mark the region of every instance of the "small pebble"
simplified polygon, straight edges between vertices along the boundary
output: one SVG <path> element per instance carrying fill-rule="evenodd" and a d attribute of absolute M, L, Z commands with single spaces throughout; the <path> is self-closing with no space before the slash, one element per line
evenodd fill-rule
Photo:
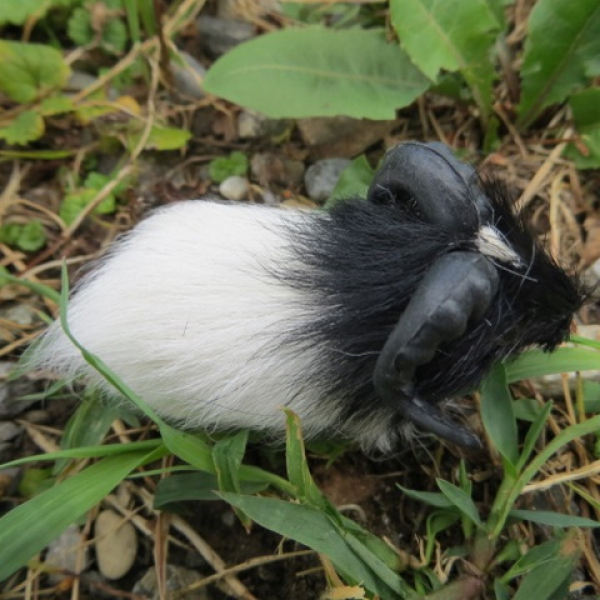
<path fill-rule="evenodd" d="M 86 546 L 81 547 L 82 543 L 80 529 L 77 525 L 70 525 L 59 537 L 49 544 L 44 563 L 48 566 L 61 571 L 65 571 L 65 573 L 52 573 L 48 576 L 52 582 L 56 583 L 68 577 L 68 573 L 73 573 L 78 574 L 86 570 L 89 562 L 89 554 Z M 78 569 L 78 562 L 79 554 L 83 555 Z"/>
<path fill-rule="evenodd" d="M 180 49 L 179 54 L 184 60 L 186 64 L 181 65 L 174 61 L 171 62 L 171 69 L 173 76 L 175 86 L 178 92 L 185 96 L 196 99 L 202 99 L 205 95 L 202 85 L 206 70 L 194 57 Z"/>
<path fill-rule="evenodd" d="M 34 392 L 34 383 L 23 377 L 19 378 L 14 381 L 7 381 L 6 379 L 17 366 L 17 363 L 12 361 L 0 361 L 0 419 L 9 419 L 19 415 L 37 401 L 35 400 L 21 400 L 20 397 Z"/>
<path fill-rule="evenodd" d="M 307 169 L 304 179 L 308 195 L 315 202 L 322 204 L 330 197 L 336 185 L 343 170 L 349 165 L 351 161 L 347 159 L 334 158 L 332 159 L 326 159 L 316 162 Z"/>
<path fill-rule="evenodd" d="M 249 186 L 247 179 L 241 176 L 234 175 L 227 178 L 219 185 L 219 193 L 225 198 L 234 201 L 240 201 L 247 197 Z"/>
<path fill-rule="evenodd" d="M 168 592 L 179 590 L 186 587 L 203 578 L 202 574 L 196 571 L 173 565 L 167 565 L 166 570 L 166 587 Z M 134 586 L 132 592 L 136 594 L 144 596 L 150 600 L 160 600 L 155 567 L 151 567 L 144 575 Z M 206 588 L 201 588 L 192 591 L 185 595 L 186 600 L 209 600 L 208 592 Z"/>
<path fill-rule="evenodd" d="M 41 424 L 49 422 L 51 418 L 49 411 L 42 409 L 34 409 L 36 410 L 31 410 L 24 413 L 23 418 L 31 423 L 37 424 Z"/>
<path fill-rule="evenodd" d="M 106 578 L 112 580 L 120 579 L 131 569 L 137 554 L 137 532 L 131 523 L 112 510 L 105 510 L 99 513 L 95 523 L 95 545 L 98 568 L 101 574 Z"/>
<path fill-rule="evenodd" d="M 263 186 L 269 187 L 273 184 L 278 184 L 290 189 L 299 186 L 303 179 L 305 169 L 304 162 L 274 153 L 256 153 L 251 160 L 251 171 L 255 179 Z"/>
<path fill-rule="evenodd" d="M 22 475 L 22 468 L 18 467 L 9 468 L 0 470 L 0 498 L 13 495 L 17 491 L 18 485 Z"/>
<path fill-rule="evenodd" d="M 0 421 L 0 442 L 7 442 L 11 440 L 21 433 L 22 429 L 21 427 L 10 421 Z"/>
<path fill-rule="evenodd" d="M 214 57 L 224 54 L 240 43 L 250 39 L 256 35 L 255 26 L 248 22 L 234 19 L 227 19 L 205 15 L 201 15 L 197 20 L 198 36 L 200 43 L 205 50 Z"/>

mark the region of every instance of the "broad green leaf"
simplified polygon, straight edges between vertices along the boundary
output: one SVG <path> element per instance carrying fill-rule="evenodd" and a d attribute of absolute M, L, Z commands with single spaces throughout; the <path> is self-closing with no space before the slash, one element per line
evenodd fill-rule
<path fill-rule="evenodd" d="M 481 411 L 482 420 L 487 433 L 498 452 L 513 465 L 518 461 L 518 438 L 517 425 L 513 407 L 513 400 L 507 384 L 505 367 L 501 365 L 496 365 L 484 381 L 481 390 L 482 394 Z"/>
<path fill-rule="evenodd" d="M 151 130 L 143 148 L 161 151 L 175 150 L 183 148 L 187 143 L 191 137 L 191 132 L 183 129 L 158 125 L 154 125 Z M 127 144 L 131 150 L 137 146 L 143 134 L 143 128 L 137 122 L 132 125 L 132 131 L 128 137 Z"/>
<path fill-rule="evenodd" d="M 229 503 L 244 511 L 254 521 L 272 531 L 294 540 L 328 556 L 336 568 L 343 574 L 352 578 L 353 582 L 359 582 L 372 593 L 377 594 L 386 599 L 405 598 L 406 594 L 402 591 L 406 585 L 397 574 L 389 570 L 389 580 L 394 582 L 393 588 L 383 582 L 349 545 L 332 521 L 321 510 L 305 505 L 295 504 L 278 499 L 248 496 L 220 492 L 221 497 Z"/>
<path fill-rule="evenodd" d="M 239 45 L 216 61 L 207 74 L 204 83 L 206 91 L 275 118 L 287 117 L 294 118 L 343 115 L 359 118 L 394 119 L 396 109 L 406 106 L 426 90 L 430 82 L 411 62 L 407 55 L 398 45 L 387 43 L 383 32 L 374 30 L 350 30 L 336 31 L 323 28 L 287 29 L 263 35 Z"/>
<path fill-rule="evenodd" d="M 439 508 L 453 508 L 455 504 L 442 493 L 418 491 L 405 488 L 399 484 L 395 485 L 405 494 L 411 498 L 432 506 Z"/>
<path fill-rule="evenodd" d="M 100 501 L 132 471 L 147 460 L 148 453 L 140 451 L 124 453 L 106 458 L 58 484 L 14 509 L 0 519 L 0 581 L 5 579 L 41 550 L 67 527 Z"/>
<path fill-rule="evenodd" d="M 565 156 L 574 160 L 577 167 L 581 169 L 600 168 L 600 87 L 593 87 L 572 96 L 569 102 L 579 136 L 578 143 L 572 143 L 565 149 Z M 582 145 L 587 150 L 586 154 L 582 154 Z"/>
<path fill-rule="evenodd" d="M 3 0 L 0 4 L 0 25 L 7 23 L 14 25 L 22 25 L 31 17 L 38 19 L 44 17 L 48 10 L 55 7 L 67 7 L 82 0 Z"/>
<path fill-rule="evenodd" d="M 23 103 L 31 102 L 39 93 L 64 86 L 70 74 L 70 69 L 59 51 L 47 45 L 0 40 L 0 91 L 5 93 L 16 102 Z"/>
<path fill-rule="evenodd" d="M 72 111 L 75 107 L 73 100 L 69 96 L 61 95 L 56 95 L 44 99 L 40 104 L 40 113 L 44 116 L 51 116 Z"/>
<path fill-rule="evenodd" d="M 590 519 L 573 515 L 563 514 L 551 511 L 542 511 L 532 510 L 514 509 L 509 512 L 509 517 L 533 522 L 551 526 L 564 528 L 575 527 L 595 528 L 600 526 L 600 522 Z"/>
<path fill-rule="evenodd" d="M 342 172 L 332 194 L 325 204 L 324 209 L 329 210 L 339 202 L 351 198 L 365 198 L 369 186 L 374 175 L 374 171 L 369 164 L 365 156 L 361 155 L 353 160 Z"/>
<path fill-rule="evenodd" d="M 0 157 L 29 159 L 36 160 L 53 160 L 67 158 L 74 155 L 77 152 L 74 150 L 0 150 Z"/>
<path fill-rule="evenodd" d="M 43 119 L 36 111 L 28 110 L 21 113 L 10 123 L 4 127 L 0 127 L 0 139 L 4 139 L 8 144 L 15 145 L 24 145 L 30 142 L 38 139 L 44 134 L 45 126 Z"/>
<path fill-rule="evenodd" d="M 442 479 L 438 478 L 436 481 L 441 491 L 447 499 L 451 501 L 454 506 L 464 515 L 479 527 L 483 528 L 483 524 L 480 518 L 478 510 L 473 501 L 466 493 L 456 486 Z"/>
<path fill-rule="evenodd" d="M 552 353 L 547 353 L 537 349 L 528 350 L 520 355 L 516 360 L 509 362 L 505 365 L 508 383 L 552 374 L 600 369 L 600 352 L 592 349 L 575 347 L 560 347 Z"/>
<path fill-rule="evenodd" d="M 512 600 L 549 600 L 553 598 L 565 598 L 568 594 L 568 584 L 573 570 L 577 564 L 582 551 L 582 545 L 578 537 L 577 530 L 573 530 L 560 544 L 559 550 L 553 558 L 534 567 L 523 580 Z M 559 590 L 562 591 L 556 595 Z"/>
<path fill-rule="evenodd" d="M 542 109 L 552 104 L 564 101 L 570 93 L 585 86 L 591 78 L 600 75 L 600 3 L 596 0 L 539 0 L 535 5 L 529 17 L 529 34 L 525 42 L 525 51 L 521 70 L 522 88 L 521 102 L 519 106 L 520 122 L 522 126 L 526 126 L 533 121 Z"/>
<path fill-rule="evenodd" d="M 401 44 L 416 65 L 431 79 L 435 79 L 441 70 L 460 71 L 471 89 L 477 103 L 486 119 L 490 111 L 492 86 L 495 72 L 491 58 L 491 51 L 500 27 L 500 23 L 488 4 L 479 0 L 390 0 L 392 23 L 398 34 Z"/>
<path fill-rule="evenodd" d="M 211 446 L 199 437 L 190 433 L 180 431 L 165 423 L 161 423 L 160 428 L 161 436 L 168 449 L 174 454 L 200 470 L 215 473 L 215 469 Z"/>
<path fill-rule="evenodd" d="M 185 501 L 215 501 L 220 500 L 216 492 L 220 488 L 215 474 L 204 472 L 193 473 L 172 475 L 162 479 L 158 483 L 154 498 L 153 505 L 155 509 L 160 510 L 168 509 L 169 505 L 173 505 Z M 265 490 L 269 484 L 256 482 L 240 482 L 240 491 L 244 494 L 251 494 Z"/>

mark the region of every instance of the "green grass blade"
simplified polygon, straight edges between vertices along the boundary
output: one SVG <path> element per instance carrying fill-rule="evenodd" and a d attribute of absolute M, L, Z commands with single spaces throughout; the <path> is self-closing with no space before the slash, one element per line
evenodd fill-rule
<path fill-rule="evenodd" d="M 87 363 L 97 371 L 119 392 L 133 403 L 142 412 L 149 418 L 158 424 L 162 424 L 163 422 L 147 403 L 130 388 L 98 357 L 84 348 L 72 334 L 69 327 L 67 311 L 69 296 L 69 284 L 67 268 L 64 262 L 61 271 L 61 290 L 59 308 L 60 306 L 60 320 L 61 326 L 65 334 L 73 344 L 79 349 Z"/>
<path fill-rule="evenodd" d="M 450 500 L 442 493 L 418 491 L 409 489 L 404 487 L 399 484 L 395 485 L 405 494 L 411 498 L 432 506 L 439 508 L 453 508 L 455 507 L 454 503 Z"/>
<path fill-rule="evenodd" d="M 518 461 L 518 436 L 516 419 L 514 414 L 513 399 L 508 387 L 505 369 L 503 365 L 496 365 L 483 383 L 481 391 L 482 395 L 481 415 L 484 426 L 494 446 L 509 463 L 513 465 Z"/>
<path fill-rule="evenodd" d="M 0 519 L 0 581 L 8 577 L 59 535 L 69 525 L 75 521 L 100 501 L 133 470 L 147 460 L 149 453 L 144 451 L 125 452 L 106 458 L 58 484 L 14 509 Z"/>
<path fill-rule="evenodd" d="M 291 484 L 295 486 L 299 498 L 305 502 L 314 506 L 322 508 L 326 508 L 327 502 L 315 483 L 310 472 L 306 459 L 304 442 L 299 417 L 290 410 L 285 410 L 286 418 L 286 462 L 288 478 Z"/>
<path fill-rule="evenodd" d="M 141 40 L 140 33 L 140 25 L 137 0 L 123 0 L 123 4 L 126 12 L 127 21 L 129 33 L 132 42 L 136 43 Z"/>
<path fill-rule="evenodd" d="M 520 472 L 529 459 L 537 441 L 545 427 L 546 422 L 552 409 L 552 402 L 547 402 L 541 409 L 539 413 L 528 429 L 524 442 L 523 448 L 516 467 L 517 472 Z"/>
<path fill-rule="evenodd" d="M 600 522 L 587 518 L 571 515 L 563 514 L 552 511 L 544 511 L 532 510 L 514 509 L 509 512 L 509 517 L 528 521 L 550 526 L 567 528 L 574 527 L 578 527 L 593 528 L 600 527 Z"/>
<path fill-rule="evenodd" d="M 159 451 L 163 446 L 162 441 L 158 439 L 136 442 L 132 442 L 128 444 L 115 444 L 85 447 L 62 450 L 54 452 L 30 456 L 5 463 L 0 465 L 2 469 L 18 466 L 34 462 L 45 461 L 52 461 L 66 459 L 101 458 L 127 453 L 145 451 L 143 452 Z"/>
<path fill-rule="evenodd" d="M 55 290 L 43 284 L 32 282 L 12 275 L 3 268 L 0 271 L 0 285 L 6 282 L 27 287 L 29 289 L 35 293 L 47 298 L 58 304 L 60 300 L 60 294 Z"/>
<path fill-rule="evenodd" d="M 516 360 L 505 365 L 508 384 L 522 380 L 552 374 L 600 369 L 600 352 L 591 348 L 569 347 L 562 347 L 551 353 L 546 353 L 538 349 L 529 350 L 521 354 Z"/>

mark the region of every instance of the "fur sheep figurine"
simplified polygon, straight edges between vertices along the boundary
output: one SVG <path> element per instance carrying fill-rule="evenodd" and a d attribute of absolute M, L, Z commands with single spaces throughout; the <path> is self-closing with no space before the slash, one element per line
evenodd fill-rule
<path fill-rule="evenodd" d="M 458 160 L 444 144 L 407 142 L 390 149 L 365 198 L 348 199 L 327 212 L 294 210 L 200 200 L 183 202 L 158 210 L 118 241 L 90 274 L 78 285 L 68 307 L 69 329 L 84 347 L 98 356 L 161 416 L 182 427 L 221 430 L 246 428 L 280 436 L 284 428 L 283 406 L 299 414 L 307 438 L 342 438 L 357 441 L 366 449 L 393 450 L 406 422 L 463 446 L 478 446 L 478 437 L 451 421 L 439 408 L 440 401 L 476 388 L 493 364 L 535 344 L 551 351 L 567 337 L 572 317 L 583 299 L 577 284 L 545 253 L 512 210 L 504 187 L 494 180 L 482 181 L 472 167 Z M 115 392 L 85 361 L 55 322 L 40 341 L 30 364 L 69 379 L 80 379 L 112 396 Z"/>

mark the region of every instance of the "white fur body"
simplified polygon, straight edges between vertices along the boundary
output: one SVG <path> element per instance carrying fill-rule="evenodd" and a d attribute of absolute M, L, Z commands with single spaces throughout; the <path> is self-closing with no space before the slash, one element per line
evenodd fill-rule
<path fill-rule="evenodd" d="M 187 428 L 220 429 L 248 428 L 281 435 L 284 429 L 284 405 L 299 414 L 307 437 L 315 437 L 326 431 L 357 440 L 366 448 L 391 449 L 399 432 L 391 430 L 392 410 L 375 409 L 367 420 L 340 419 L 344 398 L 323 397 L 323 384 L 309 385 L 318 365 L 319 345 L 297 348 L 281 342 L 284 334 L 312 317 L 301 297 L 302 293 L 269 276 L 269 267 L 292 266 L 293 255 L 285 251 L 284 222 L 310 218 L 309 213 L 254 206 L 228 205 L 205 201 L 188 201 L 155 212 L 117 243 L 96 269 L 81 282 L 68 307 L 68 324 L 74 336 L 84 347 L 99 357 L 161 416 Z M 113 396 L 116 392 L 87 364 L 56 322 L 50 327 L 32 360 L 34 366 L 46 368 L 67 379 L 79 378 Z"/>

